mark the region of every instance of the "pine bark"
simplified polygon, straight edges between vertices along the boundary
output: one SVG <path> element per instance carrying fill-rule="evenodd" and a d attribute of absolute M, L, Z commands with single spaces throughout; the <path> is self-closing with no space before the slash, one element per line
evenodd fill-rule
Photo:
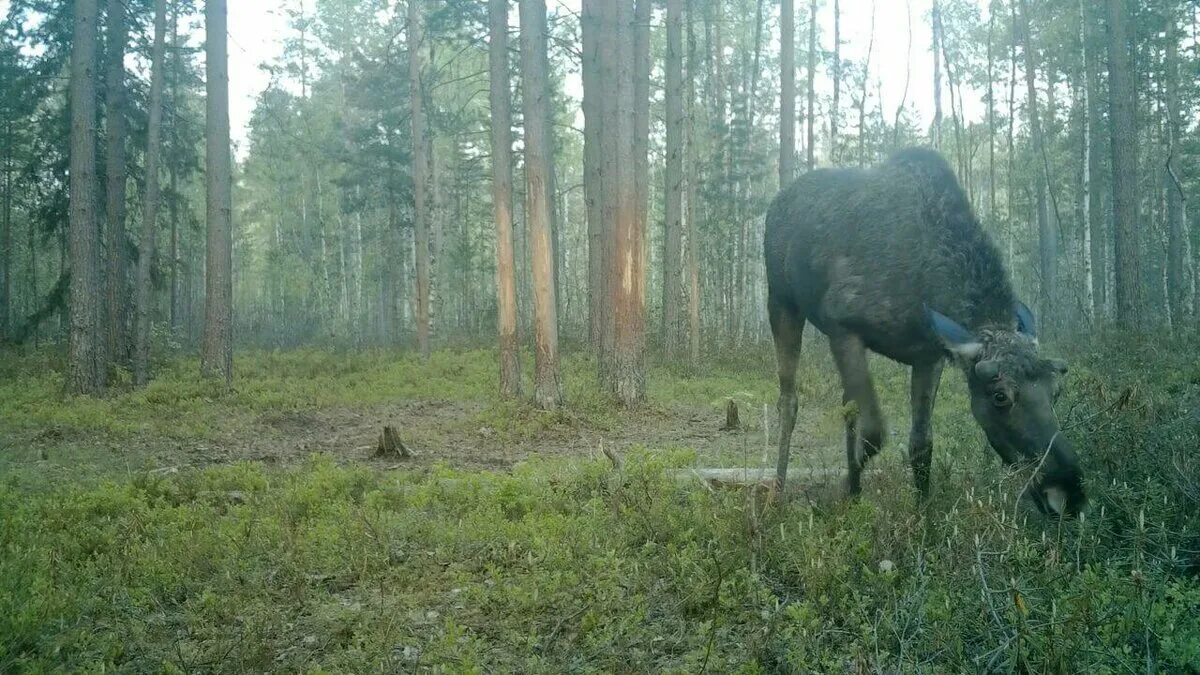
<path fill-rule="evenodd" d="M 1165 171 L 1167 218 L 1167 291 L 1172 326 L 1177 329 L 1183 326 L 1187 315 L 1186 301 L 1187 293 L 1184 262 L 1186 207 L 1179 156 L 1182 128 L 1180 111 L 1178 37 L 1175 28 L 1173 15 L 1169 17 L 1166 29 L 1165 69 L 1167 152 Z"/>
<path fill-rule="evenodd" d="M 1107 0 L 1109 95 L 1111 164 L 1112 170 L 1114 230 L 1114 280 L 1115 318 L 1125 329 L 1142 330 L 1143 294 L 1141 279 L 1141 250 L 1137 234 L 1140 219 L 1137 180 L 1137 141 L 1134 106 L 1135 95 L 1130 62 L 1131 58 L 1128 39 L 1129 14 L 1124 0 Z"/>
<path fill-rule="evenodd" d="M 161 152 L 162 106 L 165 57 L 166 0 L 155 0 L 154 37 L 152 52 L 148 134 L 145 169 L 146 183 L 142 232 L 139 251 L 137 282 L 135 350 L 134 357 L 134 384 L 143 387 L 149 380 L 149 368 L 151 344 L 152 298 L 151 271 L 155 256 L 157 219 L 160 197 L 159 167 Z"/>
<path fill-rule="evenodd" d="M 941 128 L 943 117 L 942 109 L 941 76 L 941 38 L 940 31 L 941 27 L 940 6 L 938 0 L 933 0 L 931 14 L 932 56 L 933 54 L 934 114 L 932 130 L 934 148 L 940 149 L 942 137 Z"/>
<path fill-rule="evenodd" d="M 808 42 L 807 69 L 807 97 L 805 114 L 806 118 L 806 168 L 811 171 L 815 165 L 815 135 L 814 131 L 815 113 L 815 83 L 817 40 L 817 0 L 811 0 L 810 4 Z"/>
<path fill-rule="evenodd" d="M 558 343 L 550 205 L 552 197 L 549 190 L 550 152 L 546 101 L 549 91 L 546 69 L 546 9 L 544 0 L 520 0 L 520 35 L 523 105 L 525 132 L 526 213 L 531 242 L 534 318 L 535 368 L 535 402 L 542 409 L 553 410 L 562 403 L 558 361 Z"/>
<path fill-rule="evenodd" d="M 105 90 L 105 108 L 107 153 L 106 174 L 106 250 L 105 296 L 106 316 L 104 322 L 107 333 L 104 358 L 108 363 L 127 363 L 129 345 L 127 325 L 128 289 L 128 267 L 126 245 L 126 186 L 127 182 L 126 149 L 127 124 L 126 117 L 126 89 L 124 60 L 128 33 L 125 0 L 108 0 Z"/>
<path fill-rule="evenodd" d="M 95 153 L 95 81 L 97 14 L 96 0 L 76 0 L 74 8 L 70 80 L 71 131 L 69 239 L 70 289 L 69 316 L 69 350 L 66 389 L 71 394 L 99 395 L 105 390 L 105 380 L 102 353 L 104 336 L 100 329 L 101 309 L 99 267 L 99 238 L 95 199 L 96 162 Z"/>
<path fill-rule="evenodd" d="M 794 177 L 795 169 L 795 101 L 796 97 L 795 84 L 795 47 L 794 0 L 781 0 L 781 53 L 780 134 L 779 185 L 781 190 L 791 183 Z"/>
<path fill-rule="evenodd" d="M 829 154 L 830 162 L 836 166 L 839 160 L 838 137 L 840 106 L 840 93 L 842 74 L 842 67 L 840 55 L 840 0 L 833 0 L 834 39 L 832 71 L 833 89 L 830 116 L 830 139 Z"/>
<path fill-rule="evenodd" d="M 1106 310 L 1108 300 L 1107 229 L 1100 194 L 1104 179 L 1103 155 L 1100 149 L 1102 145 L 1103 113 L 1099 94 L 1100 76 L 1099 37 L 1094 27 L 1099 23 L 1099 17 L 1093 16 L 1088 0 L 1081 0 L 1080 5 L 1084 49 L 1086 116 L 1085 144 L 1087 148 L 1086 175 L 1089 188 L 1085 211 L 1090 246 L 1092 297 L 1092 317 L 1103 317 Z"/>
<path fill-rule="evenodd" d="M 227 24 L 226 0 L 207 0 L 205 6 L 206 44 L 206 196 L 207 242 L 205 286 L 205 322 L 200 365 L 205 376 L 223 378 L 227 386 L 232 384 L 233 371 L 232 278 L 232 216 L 231 183 L 232 165 L 230 141 Z"/>
<path fill-rule="evenodd" d="M 680 347 L 680 310 L 683 299 L 682 276 L 683 180 L 683 133 L 684 121 L 683 98 L 683 52 L 682 29 L 683 0 L 667 0 L 666 30 L 667 34 L 665 105 L 666 110 L 665 222 L 663 266 L 663 339 L 668 355 L 678 354 Z"/>
<path fill-rule="evenodd" d="M 606 319 L 609 315 L 605 308 L 608 296 L 604 271 L 607 267 L 604 254 L 607 231 L 604 206 L 606 198 L 605 171 L 602 146 L 604 117 L 602 100 L 604 95 L 600 69 L 602 33 L 599 0 L 583 0 L 581 17 L 582 51 L 581 73 L 583 89 L 582 107 L 585 120 L 584 135 L 584 182 L 588 243 L 588 298 L 590 343 L 598 348 L 603 344 Z"/>
<path fill-rule="evenodd" d="M 700 294 L 698 254 L 699 243 L 697 226 L 699 202 L 698 193 L 699 171 L 696 131 L 696 98 L 695 83 L 699 76 L 699 64 L 694 26 L 695 18 L 694 0 L 687 0 L 687 54 L 686 100 L 687 118 L 685 132 L 685 162 L 687 251 L 688 309 L 688 346 L 690 363 L 694 366 L 698 365 L 700 353 Z"/>
<path fill-rule="evenodd" d="M 416 281 L 415 314 L 418 350 L 423 358 L 428 358 L 430 350 L 431 302 L 430 259 L 430 216 L 427 190 L 429 178 L 428 146 L 422 82 L 423 17 L 420 0 L 409 0 L 407 9 L 408 27 L 408 62 L 409 72 L 412 140 L 412 165 L 414 204 L 414 221 Z"/>
<path fill-rule="evenodd" d="M 498 333 L 500 356 L 501 394 L 508 397 L 520 396 L 521 391 L 521 376 L 517 330 L 517 316 L 512 218 L 512 186 L 513 182 L 511 116 L 508 61 L 508 0 L 489 0 L 490 35 L 489 54 L 493 185 L 492 190 L 496 235 L 496 276 Z"/>
<path fill-rule="evenodd" d="M 638 215 L 636 171 L 624 167 L 635 167 L 638 159 L 635 155 L 635 144 L 625 139 L 635 138 L 638 80 L 643 76 L 638 70 L 634 46 L 635 39 L 634 12 L 628 0 L 622 0 L 617 7 L 616 39 L 618 44 L 617 77 L 617 116 L 612 139 L 618 166 L 622 167 L 617 176 L 614 229 L 614 268 L 613 303 L 615 324 L 614 343 L 614 381 L 616 397 L 627 407 L 641 403 L 645 395 L 645 373 L 644 352 L 645 298 L 644 235 Z"/>
<path fill-rule="evenodd" d="M 1028 0 L 1020 0 L 1020 24 L 1024 53 L 1027 96 L 1027 115 L 1029 120 L 1036 179 L 1036 217 L 1039 236 L 1040 312 L 1043 325 L 1052 325 L 1055 317 L 1055 302 L 1057 297 L 1056 270 L 1057 245 L 1055 229 L 1050 221 L 1048 200 L 1049 180 L 1046 151 L 1035 82 L 1037 65 L 1037 60 L 1030 29 Z"/>

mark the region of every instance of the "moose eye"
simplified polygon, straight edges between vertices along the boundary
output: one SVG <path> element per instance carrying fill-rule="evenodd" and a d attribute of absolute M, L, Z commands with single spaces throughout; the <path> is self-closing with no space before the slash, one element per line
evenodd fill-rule
<path fill-rule="evenodd" d="M 997 391 L 992 394 L 992 400 L 995 406 L 1000 407 L 1005 407 L 1010 404 L 1011 400 L 1005 392 L 1001 391 Z"/>

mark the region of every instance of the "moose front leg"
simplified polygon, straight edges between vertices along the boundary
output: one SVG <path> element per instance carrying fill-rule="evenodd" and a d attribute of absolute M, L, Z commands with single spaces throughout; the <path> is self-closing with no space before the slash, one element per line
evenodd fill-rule
<path fill-rule="evenodd" d="M 885 433 L 885 424 L 869 373 L 865 346 L 860 337 L 849 333 L 830 335 L 831 350 L 842 381 L 844 392 L 843 400 L 847 404 L 846 419 L 847 460 L 848 464 L 847 490 L 850 495 L 856 495 L 861 491 L 860 477 L 867 460 L 881 450 Z"/>
<path fill-rule="evenodd" d="M 943 360 L 938 360 L 933 363 L 914 365 L 911 374 L 911 400 L 912 422 L 909 443 L 910 460 L 915 484 L 921 496 L 925 498 L 928 494 L 932 451 L 931 418 L 943 368 Z"/>

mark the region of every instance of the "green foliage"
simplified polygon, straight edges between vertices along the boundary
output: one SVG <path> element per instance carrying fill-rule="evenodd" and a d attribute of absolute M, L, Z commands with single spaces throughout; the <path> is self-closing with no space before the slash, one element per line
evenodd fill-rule
<path fill-rule="evenodd" d="M 939 460 L 930 504 L 918 506 L 899 452 L 885 452 L 859 503 L 796 496 L 785 504 L 738 489 L 707 490 L 677 481 L 671 472 L 697 461 L 692 450 L 629 450 L 619 472 L 605 460 L 533 460 L 505 472 L 387 471 L 341 466 L 321 456 L 288 470 L 247 463 L 163 475 L 138 473 L 102 482 L 2 479 L 0 498 L 0 671 L 406 671 L 429 668 L 455 672 L 668 671 L 676 672 L 985 671 L 1190 672 L 1200 661 L 1200 523 L 1196 519 L 1200 466 L 1189 454 L 1200 439 L 1193 412 L 1200 376 L 1186 346 L 1082 346 L 1060 404 L 1064 427 L 1080 444 L 1094 504 L 1083 519 L 1057 524 L 1015 502 L 1026 475 L 999 471 L 968 417 L 957 373 L 948 373 L 936 424 Z M 239 361 L 242 389 L 224 395 L 192 379 L 195 363 L 172 363 L 151 390 L 96 402 L 57 402 L 58 382 L 40 366 L 6 366 L 3 419 L 27 415 L 25 426 L 108 423 L 112 431 L 169 420 L 198 420 L 291 406 L 343 405 L 406 397 L 489 401 L 496 386 L 491 353 L 436 353 L 429 363 L 388 354 L 340 355 L 307 352 L 250 354 Z M 566 413 L 545 417 L 518 403 L 493 403 L 480 414 L 514 443 L 614 420 L 609 402 L 580 396 Z M 687 379 L 656 370 L 651 407 L 710 400 L 735 391 L 769 398 L 768 376 L 718 368 Z M 807 358 L 802 395 L 837 419 L 825 361 Z M 907 384 L 899 368 L 877 370 L 886 409 L 901 409 Z M 594 391 L 592 362 L 571 357 L 564 368 L 567 392 Z"/>

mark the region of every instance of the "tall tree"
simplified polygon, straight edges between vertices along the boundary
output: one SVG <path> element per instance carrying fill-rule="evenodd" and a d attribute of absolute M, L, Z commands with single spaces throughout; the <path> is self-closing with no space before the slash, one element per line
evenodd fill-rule
<path fill-rule="evenodd" d="M 205 0 L 206 49 L 206 199 L 207 245 L 205 287 L 205 321 L 201 357 L 202 372 L 208 377 L 221 376 L 227 385 L 232 385 L 233 369 L 232 256 L 232 207 L 231 184 L 232 165 L 230 141 L 227 13 L 226 0 Z"/>
<path fill-rule="evenodd" d="M 428 358 L 430 347 L 430 317 L 431 301 L 429 229 L 430 217 L 427 191 L 429 178 L 428 144 L 422 85 L 423 18 L 421 9 L 422 3 L 415 0 L 409 0 L 407 9 L 408 25 L 408 58 L 410 91 L 414 212 L 414 222 L 416 277 L 415 313 L 418 348 L 423 358 Z"/>
<path fill-rule="evenodd" d="M 70 170 L 70 303 L 69 357 L 66 387 L 69 393 L 94 395 L 102 393 L 105 387 L 105 371 L 102 355 L 101 309 L 99 267 L 99 240 L 94 195 L 96 175 L 95 142 L 95 82 L 97 15 L 96 0 L 75 0 L 70 77 L 71 133 Z"/>
<path fill-rule="evenodd" d="M 125 0 L 108 0 L 105 91 L 107 157 L 106 176 L 106 217 L 107 271 L 105 276 L 106 286 L 106 321 L 107 334 L 105 358 L 113 363 L 126 362 L 128 355 L 127 322 L 128 292 L 126 238 L 126 190 L 127 178 L 126 155 L 126 76 L 124 63 L 128 31 Z"/>
<path fill-rule="evenodd" d="M 1101 99 L 1099 95 L 1100 77 L 1099 38 L 1095 27 L 1101 23 L 1087 0 L 1080 0 L 1083 54 L 1085 73 L 1084 89 L 1086 122 L 1082 143 L 1085 147 L 1086 166 L 1084 167 L 1086 191 L 1085 211 L 1087 240 L 1091 277 L 1090 283 L 1092 304 L 1091 313 L 1093 317 L 1103 316 L 1107 302 L 1107 240 L 1105 218 L 1099 191 L 1103 183 L 1103 157 L 1101 152 L 1103 115 Z"/>
<path fill-rule="evenodd" d="M 526 217 L 530 234 L 533 281 L 535 364 L 535 401 L 540 408 L 551 410 L 561 404 L 562 398 L 559 376 L 557 323 L 550 210 L 549 174 L 550 164 L 549 123 L 545 101 L 550 93 L 546 70 L 546 10 L 544 0 L 520 0 L 520 35 L 523 105 L 525 133 Z"/>
<path fill-rule="evenodd" d="M 933 147 L 941 149 L 941 128 L 943 116 L 942 112 L 941 75 L 941 61 L 939 57 L 942 53 L 941 44 L 942 39 L 941 32 L 941 19 L 940 4 L 938 0 L 933 0 L 932 4 L 931 17 L 932 52 L 933 58 L 934 114 L 932 131 L 933 139 Z"/>
<path fill-rule="evenodd" d="M 779 184 L 781 189 L 790 184 L 794 176 L 795 150 L 795 69 L 795 51 L 794 0 L 781 0 L 781 46 L 780 135 Z"/>
<path fill-rule="evenodd" d="M 699 76 L 699 63 L 694 25 L 695 21 L 695 0 L 687 0 L 687 60 L 686 95 L 685 161 L 684 172 L 686 187 L 687 268 L 688 290 L 688 336 L 689 358 L 693 366 L 698 365 L 700 353 L 700 301 L 698 220 L 699 206 L 698 183 L 700 179 L 696 133 L 696 94 L 695 83 Z"/>
<path fill-rule="evenodd" d="M 683 96 L 683 52 L 682 29 L 683 0 L 667 0 L 666 32 L 667 42 L 665 65 L 666 73 L 665 103 L 666 107 L 666 140 L 664 249 L 663 260 L 663 337 L 667 353 L 673 355 L 679 351 L 680 307 L 683 299 L 681 258 L 683 218 L 683 135 L 684 119 Z"/>
<path fill-rule="evenodd" d="M 1128 33 L 1129 12 L 1124 0 L 1107 0 L 1108 52 L 1111 162 L 1113 191 L 1114 247 L 1113 267 L 1115 272 L 1113 292 L 1115 301 L 1115 317 L 1118 323 L 1129 329 L 1140 330 L 1142 314 L 1141 253 L 1137 235 L 1140 220 L 1137 187 L 1137 142 L 1134 109 L 1135 98 Z"/>
<path fill-rule="evenodd" d="M 840 107 L 840 92 L 842 76 L 842 70 L 840 44 L 840 0 L 833 0 L 834 43 L 832 58 L 832 79 L 833 89 L 830 114 L 830 144 L 829 151 L 831 163 L 836 165 L 839 159 L 838 142 L 838 131 Z"/>
<path fill-rule="evenodd" d="M 645 321 L 645 299 L 644 232 L 638 217 L 636 172 L 624 167 L 634 167 L 638 159 L 634 155 L 637 148 L 626 139 L 635 138 L 636 109 L 639 104 L 634 94 L 641 89 L 636 80 L 649 75 L 639 70 L 632 43 L 636 40 L 633 8 L 628 0 L 618 2 L 616 29 L 617 52 L 616 122 L 611 141 L 616 147 L 616 164 L 622 168 L 617 174 L 614 228 L 613 287 L 613 304 L 615 321 L 613 375 L 617 398 L 627 406 L 640 403 L 645 395 L 644 331 Z"/>
<path fill-rule="evenodd" d="M 631 25 L 633 46 L 633 156 L 635 203 L 639 231 L 644 235 L 648 218 L 649 176 L 650 86 L 651 57 L 650 52 L 650 28 L 652 0 L 635 0 L 634 18 Z"/>
<path fill-rule="evenodd" d="M 584 135 L 584 183 L 588 244 L 588 299 L 590 343 L 594 346 L 602 346 L 608 314 L 605 310 L 607 300 L 604 251 L 607 234 L 605 211 L 606 195 L 602 143 L 602 126 L 604 122 L 601 70 L 601 43 L 603 39 L 599 0 L 583 0 L 581 18 L 582 55 L 581 74 L 583 89 L 582 107 L 585 120 Z"/>
<path fill-rule="evenodd" d="M 511 114 L 508 61 L 508 0 L 489 0 L 490 37 L 489 50 L 491 130 L 493 185 L 492 194 L 496 233 L 496 268 L 497 314 L 502 394 L 510 397 L 519 396 L 521 392 L 521 376 L 517 330 L 517 315 L 512 223 L 512 185 Z"/>
<path fill-rule="evenodd" d="M 1057 296 L 1057 237 L 1048 212 L 1048 194 L 1050 187 L 1049 164 L 1041 122 L 1036 87 L 1037 53 L 1033 43 L 1027 0 L 1020 0 L 1020 24 L 1025 63 L 1025 77 L 1027 89 L 1027 113 L 1032 144 L 1033 162 L 1037 168 L 1035 172 L 1036 217 L 1039 236 L 1040 312 L 1043 324 L 1050 325 L 1055 319 L 1054 306 Z"/>
<path fill-rule="evenodd" d="M 809 17 L 807 79 L 806 124 L 806 168 L 811 171 L 815 165 L 815 144 L 814 123 L 816 115 L 815 108 L 815 83 L 817 40 L 817 0 L 811 0 Z"/>
<path fill-rule="evenodd" d="M 145 172 L 145 193 L 143 223 L 138 260 L 134 370 L 134 384 L 143 387 L 149 380 L 149 367 L 151 343 L 152 297 L 151 271 L 156 249 L 157 219 L 160 197 L 159 162 L 161 151 L 162 106 L 165 58 L 166 0 L 155 0 L 154 37 L 152 52 L 148 132 Z"/>
<path fill-rule="evenodd" d="M 1180 110 L 1178 36 L 1174 13 L 1168 9 L 1165 30 L 1166 45 L 1164 63 L 1165 74 L 1167 150 L 1165 173 L 1167 200 L 1167 278 L 1169 309 L 1173 327 L 1181 327 L 1186 319 L 1186 296 L 1187 285 L 1184 262 L 1185 240 L 1186 204 L 1179 159 L 1182 127 Z"/>

